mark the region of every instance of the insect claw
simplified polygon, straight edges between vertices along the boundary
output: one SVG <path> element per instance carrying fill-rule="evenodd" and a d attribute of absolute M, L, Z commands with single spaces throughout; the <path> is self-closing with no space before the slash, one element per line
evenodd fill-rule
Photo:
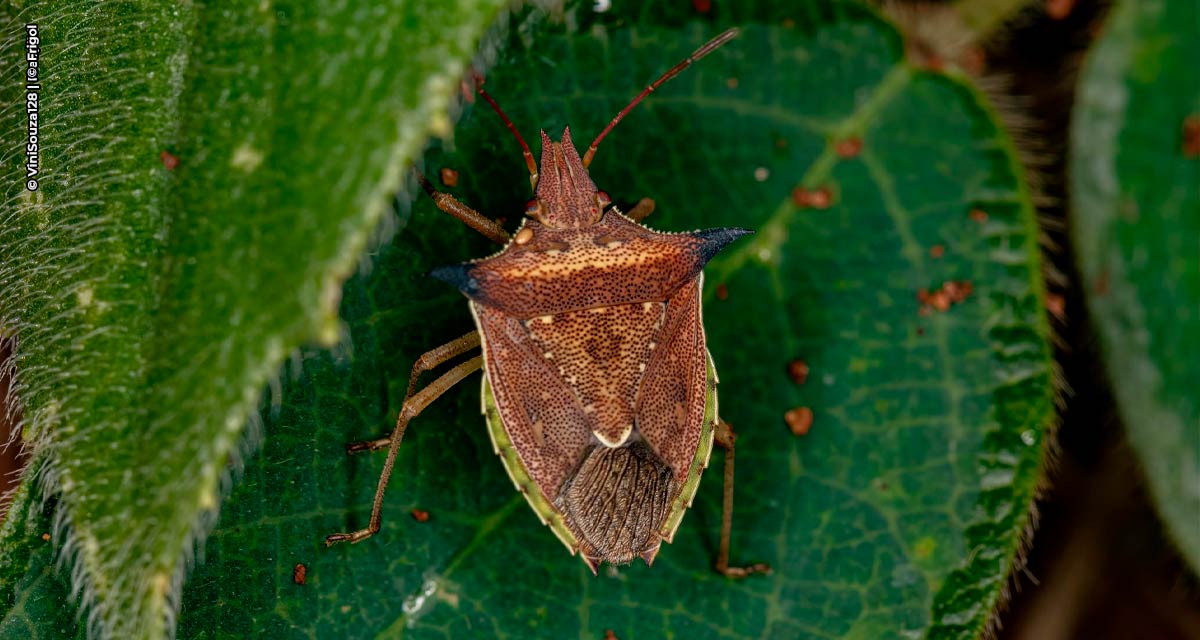
<path fill-rule="evenodd" d="M 331 547 L 336 543 L 348 540 L 352 537 L 346 534 L 333 534 L 325 538 L 325 547 Z"/>
<path fill-rule="evenodd" d="M 717 571 L 728 578 L 735 579 L 741 579 L 753 575 L 772 575 L 773 569 L 768 563 L 756 563 L 751 565 L 742 567 L 726 567 L 716 566 Z"/>
<path fill-rule="evenodd" d="M 660 545 L 656 544 L 654 547 L 643 552 L 640 557 L 642 558 L 648 567 L 652 565 L 660 549 Z"/>
<path fill-rule="evenodd" d="M 598 575 L 598 570 L 599 562 L 590 557 L 585 554 L 581 553 L 580 556 L 583 561 L 591 571 L 594 576 Z"/>

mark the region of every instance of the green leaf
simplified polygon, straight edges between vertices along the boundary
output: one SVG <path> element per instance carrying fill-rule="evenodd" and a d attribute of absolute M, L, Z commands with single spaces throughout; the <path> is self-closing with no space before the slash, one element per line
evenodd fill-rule
<path fill-rule="evenodd" d="M 6 542 L 4 553 L 0 555 L 0 588 L 9 600 L 5 602 L 4 615 L 0 619 L 0 638 L 65 638 L 79 635 L 75 618 L 64 604 L 68 599 L 69 587 L 55 566 L 48 522 L 51 515 L 50 505 L 39 505 L 30 485 L 26 484 L 18 488 L 8 505 L 8 514 L 0 528 L 0 535 Z"/>
<path fill-rule="evenodd" d="M 654 93 L 607 138 L 591 168 L 594 180 L 625 208 L 645 195 L 658 201 L 648 225 L 670 231 L 742 225 L 759 231 L 714 260 L 706 278 L 706 327 L 721 381 L 721 413 L 739 432 L 733 562 L 770 561 L 774 575 L 730 582 L 712 572 L 720 517 L 720 452 L 673 544 L 665 547 L 652 567 L 605 568 L 597 578 L 566 552 L 515 492 L 491 448 L 479 410 L 478 377 L 449 391 L 413 423 L 405 438 L 386 499 L 382 532 L 359 545 L 324 548 L 325 534 L 365 525 L 383 455 L 345 455 L 343 443 L 385 433 L 398 411 L 413 360 L 423 352 L 472 329 L 464 298 L 423 274 L 433 267 L 488 254 L 496 249 L 421 198 L 399 214 L 401 230 L 343 290 L 341 313 L 350 340 L 333 354 L 310 349 L 281 376 L 278 404 L 265 408 L 263 452 L 246 464 L 184 593 L 179 637 L 602 637 L 609 628 L 621 639 L 674 637 L 976 638 L 989 620 L 1024 534 L 1054 409 L 1032 208 L 1008 139 L 980 95 L 965 83 L 909 67 L 897 32 L 870 12 L 849 3 L 810 2 L 800 6 L 750 1 L 699 15 L 686 3 L 618 4 L 605 14 L 582 2 L 546 15 L 530 10 L 517 15 L 488 74 L 488 88 L 528 139 L 543 127 L 555 138 L 569 122 L 581 147 L 647 82 L 726 26 L 741 25 L 742 35 Z M 423 162 L 431 177 L 444 167 L 460 171 L 455 196 L 514 225 L 530 192 L 517 145 L 495 114 L 479 101 L 467 108 L 451 143 L 433 145 Z M 944 312 L 922 314 L 917 291 L 970 280 L 973 293 Z M 783 414 L 795 406 L 810 406 L 817 417 L 807 437 L 792 436 Z M 831 189 L 829 209 L 796 208 L 795 187 Z M 787 365 L 800 357 L 812 371 L 802 386 L 787 376 Z M 864 140 L 861 154 L 842 159 L 836 143 L 852 136 Z M 292 580 L 298 563 L 307 568 L 304 586 Z M 415 507 L 431 514 L 423 524 L 409 516 Z"/>
<path fill-rule="evenodd" d="M 1141 0 L 1118 3 L 1083 71 L 1071 132 L 1072 232 L 1086 287 L 1087 298 L 1119 409 L 1135 451 L 1141 458 L 1154 500 L 1178 546 L 1193 568 L 1200 568 L 1200 405 L 1196 394 L 1200 382 L 1200 151 L 1186 149 L 1186 120 L 1200 130 L 1200 78 L 1194 69 L 1200 57 L 1200 8 L 1194 3 Z"/>
<path fill-rule="evenodd" d="M 105 3 L 21 2 L 0 7 L 4 61 L 25 61 L 26 23 L 40 26 L 40 188 L 26 191 L 25 145 L 5 145 L 0 251 L 0 325 L 19 338 L 16 362 L 27 432 L 44 464 L 41 487 L 59 494 L 61 534 L 92 624 L 111 638 L 163 638 L 173 630 L 182 579 L 195 542 L 211 525 L 223 475 L 264 386 L 297 345 L 337 340 L 340 289 L 385 213 L 409 163 L 444 116 L 468 57 L 502 3 L 497 0 L 463 0 L 431 6 L 410 2 L 329 5 L 246 3 L 217 7 L 130 1 Z M 6 141 L 26 139 L 24 87 L 11 80 L 2 87 Z M 5 592 L 6 622 L 32 613 L 14 606 L 26 595 Z M 8 535 L 3 553 L 23 544 Z"/>

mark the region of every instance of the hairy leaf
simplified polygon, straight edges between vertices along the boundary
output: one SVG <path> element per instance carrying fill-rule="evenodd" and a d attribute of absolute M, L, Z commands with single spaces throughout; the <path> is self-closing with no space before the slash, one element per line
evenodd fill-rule
<path fill-rule="evenodd" d="M 1195 68 L 1200 56 L 1200 5 L 1160 0 L 1119 2 L 1083 72 L 1071 133 L 1072 232 L 1085 282 L 1088 302 L 1098 334 L 1117 402 L 1135 450 L 1141 458 L 1154 500 L 1178 546 L 1194 568 L 1200 569 L 1200 358 L 1200 80 Z"/>
<path fill-rule="evenodd" d="M 337 340 L 341 281 L 350 274 L 401 182 L 402 174 L 457 92 L 456 80 L 499 6 L 498 0 L 463 0 L 434 7 L 414 2 L 329 5 L 254 3 L 218 6 L 129 1 L 103 3 L 21 2 L 0 7 L 3 58 L 11 69 L 24 71 L 26 23 L 37 24 L 40 54 L 40 186 L 26 190 L 25 145 L 5 145 L 0 226 L 0 328 L 15 336 L 18 389 L 44 490 L 59 495 L 60 523 L 54 534 L 74 567 L 75 588 L 90 607 L 86 620 L 111 638 L 164 637 L 174 630 L 181 580 L 196 539 L 213 521 L 222 477 L 265 384 L 300 343 Z M 24 88 L 12 74 L 1 90 L 6 141 L 26 139 Z M 1 600 L 11 619 L 24 595 L 9 592 Z M 4 554 L 22 543 L 6 538 Z"/>

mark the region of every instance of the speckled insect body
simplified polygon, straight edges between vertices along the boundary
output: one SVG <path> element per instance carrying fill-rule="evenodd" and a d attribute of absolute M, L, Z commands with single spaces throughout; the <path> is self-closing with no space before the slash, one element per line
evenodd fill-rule
<path fill-rule="evenodd" d="M 626 215 L 593 182 L 586 168 L 602 139 L 631 108 L 662 83 L 736 35 L 732 29 L 713 39 L 648 87 L 602 131 L 581 159 L 566 128 L 557 143 L 542 132 L 540 168 L 510 121 L 480 86 L 479 92 L 495 108 L 519 140 L 536 189 L 521 226 L 511 238 L 494 222 L 420 179 L 439 207 L 506 246 L 493 257 L 435 269 L 431 275 L 456 286 L 467 298 L 478 330 L 426 354 L 415 364 L 407 397 L 392 436 L 350 446 L 350 450 L 389 448 L 389 455 L 368 529 L 329 536 L 326 543 L 363 540 L 378 530 L 383 491 L 407 422 L 444 391 L 476 369 L 483 368 L 482 403 L 491 439 L 511 479 L 544 523 L 595 572 L 600 563 L 625 564 L 639 557 L 650 565 L 664 541 L 670 541 L 691 503 L 715 441 L 727 449 L 725 508 L 717 570 L 734 577 L 768 570 L 767 566 L 728 567 L 728 550 L 732 491 L 733 433 L 717 415 L 716 374 L 706 343 L 701 310 L 702 269 L 715 254 L 749 230 L 724 228 L 684 233 L 658 233 L 638 223 L 653 210 L 653 202 L 644 199 Z M 477 348 L 482 354 L 458 365 L 418 393 L 414 385 L 420 373 Z"/>

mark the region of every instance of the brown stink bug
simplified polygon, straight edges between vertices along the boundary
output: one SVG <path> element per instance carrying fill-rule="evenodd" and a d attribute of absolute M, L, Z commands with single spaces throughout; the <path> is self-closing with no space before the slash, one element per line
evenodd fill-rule
<path fill-rule="evenodd" d="M 389 449 L 367 528 L 328 536 L 325 543 L 358 542 L 379 531 L 383 496 L 406 425 L 442 393 L 477 369 L 483 368 L 482 403 L 492 441 L 514 483 L 546 526 L 594 572 L 602 561 L 621 565 L 640 557 L 650 565 L 663 542 L 672 539 L 707 467 L 714 440 L 727 450 L 722 524 L 717 571 L 735 577 L 770 570 L 768 566 L 729 567 L 735 434 L 717 415 L 716 373 L 706 345 L 701 318 L 702 268 L 718 251 L 749 230 L 724 228 L 677 234 L 653 232 L 639 223 L 655 206 L 646 198 L 624 214 L 591 181 L 587 168 L 600 142 L 633 107 L 663 83 L 738 34 L 733 28 L 711 40 L 653 82 L 607 125 L 581 159 L 566 128 L 559 143 L 542 133 L 540 171 L 519 132 L 479 82 L 478 92 L 496 111 L 520 143 L 536 194 L 519 229 L 511 238 L 500 225 L 417 177 L 439 208 L 504 246 L 499 253 L 481 260 L 435 269 L 430 275 L 457 286 L 467 297 L 478 330 L 423 354 L 414 365 L 404 403 L 391 436 L 349 445 L 349 451 Z M 477 348 L 482 351 L 416 392 L 418 375 Z"/>

